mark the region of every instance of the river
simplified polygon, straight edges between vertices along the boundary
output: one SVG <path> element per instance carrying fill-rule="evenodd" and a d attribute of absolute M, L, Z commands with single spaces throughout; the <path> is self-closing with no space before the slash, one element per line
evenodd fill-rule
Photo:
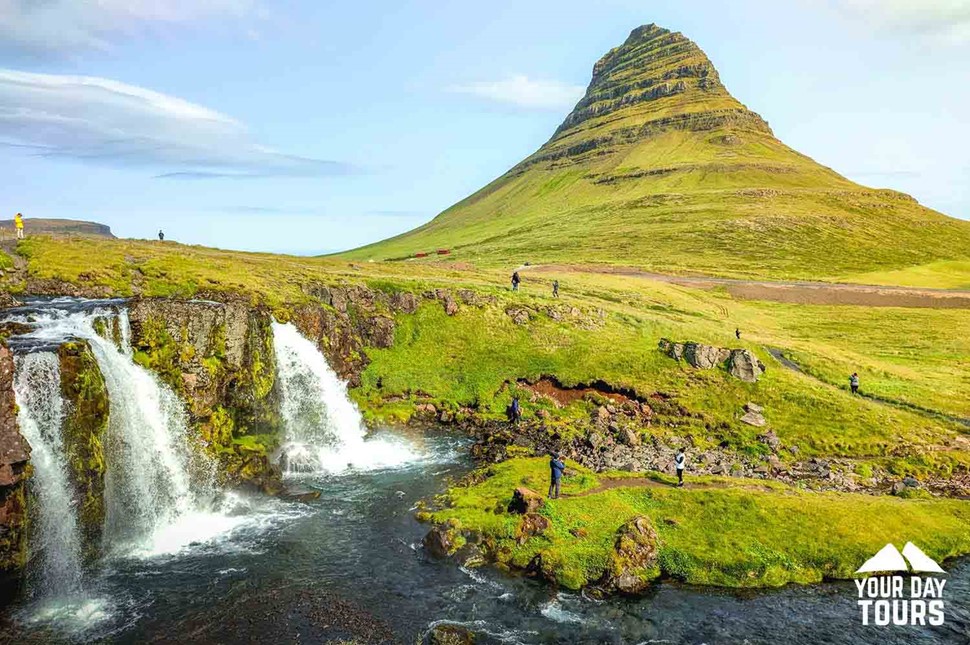
<path fill-rule="evenodd" d="M 448 478 L 458 476 L 470 467 L 462 442 L 439 434 L 417 442 L 414 461 L 394 468 L 299 477 L 299 484 L 321 491 L 321 498 L 309 503 L 289 503 L 263 498 L 236 498 L 238 524 L 205 542 L 188 545 L 175 552 L 109 560 L 88 586 L 86 603 L 63 615 L 38 615 L 15 600 L 4 609 L 2 638 L 24 643 L 83 641 L 116 642 L 322 642 L 347 640 L 413 643 L 439 622 L 462 624 L 478 633 L 481 643 L 929 643 L 967 643 L 970 626 L 970 563 L 963 561 L 950 567 L 946 626 L 935 629 L 862 627 L 851 582 L 744 593 L 661 584 L 646 598 L 593 601 L 576 594 L 558 593 L 542 584 L 485 568 L 472 571 L 426 557 L 419 544 L 427 527 L 414 520 L 414 502 L 442 490 Z"/>

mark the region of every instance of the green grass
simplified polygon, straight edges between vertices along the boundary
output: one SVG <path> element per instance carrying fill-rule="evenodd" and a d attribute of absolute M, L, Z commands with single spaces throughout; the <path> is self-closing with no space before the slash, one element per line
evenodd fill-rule
<path fill-rule="evenodd" d="M 716 81 L 716 72 L 703 52 L 682 38 L 677 49 L 659 45 L 666 36 L 633 37 L 621 48 L 609 54 L 581 106 L 602 110 L 596 115 L 578 121 L 575 111 L 547 144 L 510 171 L 414 231 L 345 253 L 341 257 L 363 260 L 399 259 L 441 248 L 451 248 L 451 259 L 491 266 L 515 266 L 524 262 L 629 265 L 666 273 L 696 273 L 727 276 L 839 280 L 849 276 L 885 284 L 917 284 L 924 286 L 962 286 L 970 283 L 966 268 L 970 262 L 970 223 L 943 216 L 892 190 L 873 190 L 854 183 L 788 147 Z M 707 71 L 685 79 L 686 91 L 649 100 L 617 103 L 679 75 L 685 65 Z M 962 273 L 958 280 L 948 277 L 956 267 Z M 434 255 L 423 262 L 439 262 Z"/>
<path fill-rule="evenodd" d="M 865 391 L 956 416 L 967 415 L 970 311 L 829 306 L 825 307 L 737 300 L 720 291 L 708 291 L 619 276 L 566 273 L 526 275 L 522 293 L 512 295 L 505 286 L 506 272 L 456 265 L 431 265 L 413 262 L 352 264 L 345 261 L 230 252 L 166 243 L 83 239 L 67 240 L 36 237 L 20 244 L 30 276 L 105 287 L 115 294 L 202 296 L 217 292 L 270 306 L 283 315 L 287 308 L 310 301 L 307 290 L 314 284 L 362 283 L 385 292 L 469 288 L 494 302 L 477 307 L 462 306 L 457 316 L 447 317 L 439 303 L 426 301 L 415 315 L 399 314 L 393 348 L 366 350 L 370 363 L 353 395 L 371 423 L 402 422 L 410 416 L 414 403 L 428 399 L 451 412 L 467 406 L 484 417 L 501 418 L 518 380 L 549 375 L 568 385 L 602 380 L 647 395 L 664 391 L 693 416 L 664 418 L 650 430 L 662 438 L 692 434 L 700 447 L 711 447 L 724 441 L 737 450 L 756 455 L 765 449 L 756 439 L 760 431 L 738 422 L 741 408 L 749 400 L 765 405 L 768 423 L 785 445 L 799 448 L 798 459 L 814 456 L 838 456 L 866 460 L 906 473 L 943 475 L 970 462 L 960 428 L 944 420 L 850 396 L 846 389 L 848 373 L 860 371 Z M 671 360 L 656 349 L 661 337 L 752 349 L 770 368 L 759 384 L 744 384 L 719 371 L 698 371 Z M 542 401 L 526 404 L 527 417 L 543 408 L 553 413 L 549 428 L 565 436 L 577 432 L 576 419 L 588 416 L 591 404 L 577 404 L 562 410 Z M 765 346 L 784 348 L 806 368 L 808 375 L 788 372 L 766 354 Z M 515 325 L 505 311 L 512 306 L 529 308 L 532 320 L 526 325 Z M 554 277 L 562 282 L 562 300 L 548 296 Z M 740 343 L 732 334 L 737 325 L 745 332 Z"/>
<path fill-rule="evenodd" d="M 488 468 L 492 475 L 473 485 L 452 487 L 445 496 L 448 507 L 428 514 L 427 519 L 441 523 L 456 519 L 463 531 L 477 532 L 491 539 L 500 562 L 523 568 L 537 553 L 552 566 L 558 584 L 575 589 L 598 581 L 606 568 L 618 528 L 637 515 L 647 515 L 658 533 L 660 575 L 689 583 L 737 587 L 779 586 L 788 583 L 811 583 L 833 578 L 850 578 L 860 565 L 889 541 L 899 546 L 912 539 L 932 557 L 939 560 L 970 552 L 970 502 L 938 499 L 905 500 L 891 497 L 808 492 L 778 484 L 722 478 L 690 478 L 688 487 L 615 488 L 585 496 L 569 497 L 598 486 L 602 478 L 570 462 L 575 475 L 564 479 L 563 490 L 568 497 L 547 501 L 540 512 L 552 521 L 550 530 L 519 545 L 513 538 L 520 517 L 503 512 L 515 487 L 524 486 L 543 492 L 548 485 L 547 459 L 514 459 Z M 570 529 L 583 529 L 587 534 L 578 538 Z"/>

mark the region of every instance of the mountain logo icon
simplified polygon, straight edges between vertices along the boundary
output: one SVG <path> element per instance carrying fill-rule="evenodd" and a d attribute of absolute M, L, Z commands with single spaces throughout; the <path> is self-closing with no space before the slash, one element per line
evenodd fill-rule
<path fill-rule="evenodd" d="M 901 553 L 892 543 L 887 544 L 871 558 L 866 561 L 855 573 L 866 573 L 904 572 L 923 573 L 946 573 L 939 564 L 929 557 L 911 542 L 907 542 Z"/>

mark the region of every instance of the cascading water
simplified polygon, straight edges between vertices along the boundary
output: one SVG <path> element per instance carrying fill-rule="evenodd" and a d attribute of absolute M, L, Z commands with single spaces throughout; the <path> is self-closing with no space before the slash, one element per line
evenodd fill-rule
<path fill-rule="evenodd" d="M 126 311 L 119 313 L 105 308 L 61 309 L 53 307 L 30 315 L 33 332 L 20 337 L 20 342 L 39 344 L 57 344 L 69 338 L 81 338 L 88 342 L 104 378 L 108 393 L 110 412 L 105 444 L 108 466 L 105 477 L 105 504 L 104 549 L 111 553 L 127 555 L 148 555 L 176 550 L 192 542 L 202 541 L 227 528 L 230 518 L 216 517 L 210 522 L 198 522 L 199 515 L 214 496 L 212 467 L 208 460 L 190 448 L 187 415 L 176 395 L 149 372 L 134 362 L 127 340 L 130 335 Z M 121 347 L 95 333 L 94 320 L 100 316 L 118 316 L 122 340 Z"/>
<path fill-rule="evenodd" d="M 272 327 L 281 395 L 281 409 L 286 439 L 282 457 L 286 472 L 290 474 L 319 471 L 336 472 L 350 468 L 367 469 L 395 466 L 415 459 L 415 452 L 403 442 L 386 439 L 367 440 L 361 415 L 347 394 L 347 387 L 330 367 L 322 353 L 291 324 L 274 323 Z"/>
<path fill-rule="evenodd" d="M 37 500 L 30 548 L 33 564 L 28 581 L 30 592 L 35 598 L 69 597 L 79 592 L 82 574 L 78 520 L 62 437 L 64 406 L 60 389 L 60 372 L 58 357 L 50 352 L 38 352 L 17 357 L 14 387 L 18 408 L 18 419 L 21 433 L 31 446 L 31 462 L 33 466 L 31 489 Z"/>

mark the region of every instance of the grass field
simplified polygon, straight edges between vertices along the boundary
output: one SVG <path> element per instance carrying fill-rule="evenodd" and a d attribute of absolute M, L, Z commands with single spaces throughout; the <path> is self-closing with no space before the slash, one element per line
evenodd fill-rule
<path fill-rule="evenodd" d="M 970 552 L 970 502 L 933 499 L 905 500 L 900 498 L 802 491 L 777 483 L 710 477 L 690 478 L 686 489 L 673 488 L 670 476 L 654 475 L 655 485 L 640 487 L 624 486 L 584 495 L 617 474 L 595 474 L 576 464 L 567 463 L 573 475 L 563 479 L 564 498 L 547 500 L 539 512 L 550 520 L 550 528 L 540 535 L 517 541 L 516 532 L 522 516 L 504 512 L 513 490 L 521 485 L 542 492 L 548 485 L 548 460 L 517 458 L 489 467 L 489 475 L 469 485 L 454 486 L 437 502 L 446 506 L 422 517 L 437 523 L 457 522 L 460 530 L 483 535 L 500 563 L 523 569 L 538 554 L 561 586 L 575 590 L 598 581 L 607 569 L 619 527 L 636 516 L 647 516 L 658 534 L 658 566 L 655 575 L 695 584 L 737 587 L 759 587 L 849 578 L 862 563 L 888 542 L 900 546 L 911 539 L 937 560 Z"/>
<path fill-rule="evenodd" d="M 406 418 L 417 401 L 416 391 L 445 409 L 473 408 L 480 414 L 500 419 L 518 380 L 552 376 L 567 386 L 601 380 L 648 395 L 663 391 L 696 415 L 672 427 L 656 427 L 656 434 L 693 434 L 702 449 L 726 441 L 739 451 L 758 451 L 757 430 L 738 422 L 742 406 L 750 400 L 765 406 L 768 422 L 784 444 L 799 448 L 799 457 L 836 456 L 873 460 L 901 472 L 938 475 L 970 463 L 970 456 L 959 441 L 963 428 L 946 420 L 851 396 L 846 387 L 849 373 L 859 371 L 866 391 L 954 416 L 967 416 L 970 310 L 806 306 L 732 299 L 728 294 L 618 276 L 576 274 L 527 277 L 520 294 L 511 294 L 505 286 L 506 273 L 457 264 L 448 267 L 418 263 L 363 263 L 217 251 L 168 243 L 100 240 L 63 240 L 37 237 L 18 245 L 33 279 L 57 279 L 105 288 L 108 294 L 195 297 L 221 291 L 281 310 L 310 301 L 309 284 L 361 283 L 384 289 L 470 288 L 494 301 L 447 316 L 439 303 L 427 302 L 413 315 L 398 314 L 393 348 L 367 350 L 370 363 L 353 395 L 372 420 Z M 656 347 L 660 338 L 752 349 L 769 368 L 759 384 L 742 383 L 720 370 L 695 370 L 664 355 Z M 805 368 L 806 375 L 787 370 L 769 356 L 765 347 L 783 348 Z M 569 419 L 588 414 L 587 409 L 560 410 L 562 431 L 569 435 Z M 528 324 L 516 325 L 505 310 L 523 307 L 531 313 Z M 550 283 L 560 276 L 563 298 L 551 299 Z M 25 288 L 16 272 L 5 277 L 13 291 Z M 736 326 L 744 330 L 741 342 L 733 338 Z M 526 408 L 529 417 L 542 405 Z"/>

